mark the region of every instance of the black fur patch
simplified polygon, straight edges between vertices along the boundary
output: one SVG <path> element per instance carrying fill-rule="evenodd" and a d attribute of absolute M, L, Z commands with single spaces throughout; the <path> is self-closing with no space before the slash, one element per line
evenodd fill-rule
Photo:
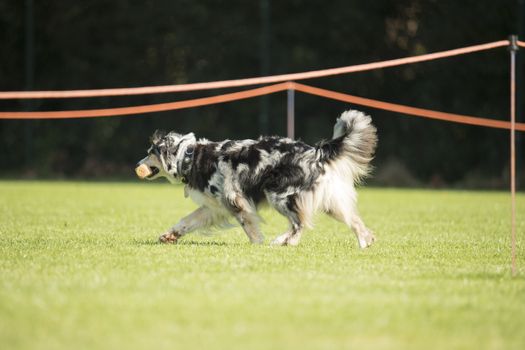
<path fill-rule="evenodd" d="M 252 145 L 250 146 L 244 146 L 241 150 L 237 152 L 233 152 L 227 155 L 228 159 L 231 161 L 233 169 L 236 170 L 239 164 L 246 164 L 250 169 L 254 169 L 259 163 L 261 159 L 260 152 L 257 148 Z"/>
<path fill-rule="evenodd" d="M 283 153 L 296 152 L 304 152 L 305 150 L 312 149 L 312 147 L 300 141 L 291 141 L 275 136 L 270 137 L 263 137 L 258 140 L 256 147 L 269 153 L 276 151 Z"/>
<path fill-rule="evenodd" d="M 268 191 L 278 193 L 284 192 L 287 188 L 292 187 L 303 190 L 307 190 L 312 188 L 319 174 L 315 167 L 312 170 L 309 174 L 306 174 L 300 166 L 289 161 L 291 157 L 287 156 L 275 167 L 268 172 L 264 179 L 264 186 Z"/>
<path fill-rule="evenodd" d="M 188 177 L 188 185 L 203 192 L 207 186 L 208 188 L 209 181 L 217 169 L 218 154 L 216 151 L 217 143 L 209 143 L 205 144 L 199 144 L 195 147 L 192 167 L 191 172 Z"/>
<path fill-rule="evenodd" d="M 320 153 L 320 161 L 328 161 L 336 158 L 338 154 L 340 154 L 343 144 L 344 136 L 334 139 L 321 141 L 316 144 L 316 148 Z"/>
<path fill-rule="evenodd" d="M 210 191 L 212 195 L 214 195 L 218 192 L 218 188 L 216 186 L 212 185 L 209 188 Z"/>

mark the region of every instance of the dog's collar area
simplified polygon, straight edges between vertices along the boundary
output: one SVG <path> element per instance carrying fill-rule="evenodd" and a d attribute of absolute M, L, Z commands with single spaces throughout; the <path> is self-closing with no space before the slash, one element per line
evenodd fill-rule
<path fill-rule="evenodd" d="M 179 174 L 181 175 L 181 179 L 184 184 L 188 183 L 188 177 L 191 172 L 193 162 L 195 147 L 193 146 L 188 146 L 185 151 L 183 159 L 180 166 L 180 170 Z"/>

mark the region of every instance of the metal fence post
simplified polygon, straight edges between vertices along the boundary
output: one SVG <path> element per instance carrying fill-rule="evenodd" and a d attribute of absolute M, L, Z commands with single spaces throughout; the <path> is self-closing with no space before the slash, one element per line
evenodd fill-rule
<path fill-rule="evenodd" d="M 511 254 L 512 276 L 516 276 L 517 272 L 516 259 L 516 230 L 515 226 L 516 216 L 515 212 L 516 208 L 515 200 L 516 184 L 515 136 L 516 104 L 516 55 L 518 48 L 518 43 L 517 45 L 518 37 L 515 35 L 511 35 L 509 39 L 510 63 L 510 120 L 511 124 L 510 135 L 510 179 L 511 201 Z"/>
<path fill-rule="evenodd" d="M 294 139 L 295 135 L 295 91 L 292 87 L 287 90 L 287 137 L 293 139 Z"/>

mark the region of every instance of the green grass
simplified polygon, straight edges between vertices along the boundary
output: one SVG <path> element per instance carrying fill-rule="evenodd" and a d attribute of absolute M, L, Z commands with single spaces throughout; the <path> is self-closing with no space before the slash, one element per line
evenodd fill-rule
<path fill-rule="evenodd" d="M 378 241 L 368 250 L 358 250 L 355 238 L 346 227 L 324 216 L 317 217 L 315 229 L 306 232 L 299 247 L 251 246 L 240 229 L 235 228 L 212 236 L 190 235 L 177 245 L 156 244 L 157 236 L 196 206 L 184 198 L 180 186 L 126 183 L 0 182 L 0 349 L 275 349 L 525 349 L 525 288 L 524 269 L 525 195 L 518 195 L 518 277 L 510 276 L 510 205 L 507 193 L 373 189 L 360 189 L 360 209 L 364 220 L 376 233 Z M 266 209 L 262 211 L 266 222 L 263 227 L 267 242 L 285 229 L 286 223 L 277 213 Z"/>

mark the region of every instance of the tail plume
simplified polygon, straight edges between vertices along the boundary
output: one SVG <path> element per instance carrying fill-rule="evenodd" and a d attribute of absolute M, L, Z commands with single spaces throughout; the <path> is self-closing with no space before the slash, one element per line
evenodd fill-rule
<path fill-rule="evenodd" d="M 370 162 L 373 158 L 377 143 L 377 131 L 375 127 L 372 123 L 371 117 L 357 110 L 349 110 L 342 113 L 335 123 L 333 136 L 331 140 L 322 142 L 317 145 L 318 151 L 320 151 L 320 160 L 330 163 L 341 163 L 340 166 L 344 166 L 352 172 L 354 181 L 358 182 L 367 176 L 371 169 Z"/>

